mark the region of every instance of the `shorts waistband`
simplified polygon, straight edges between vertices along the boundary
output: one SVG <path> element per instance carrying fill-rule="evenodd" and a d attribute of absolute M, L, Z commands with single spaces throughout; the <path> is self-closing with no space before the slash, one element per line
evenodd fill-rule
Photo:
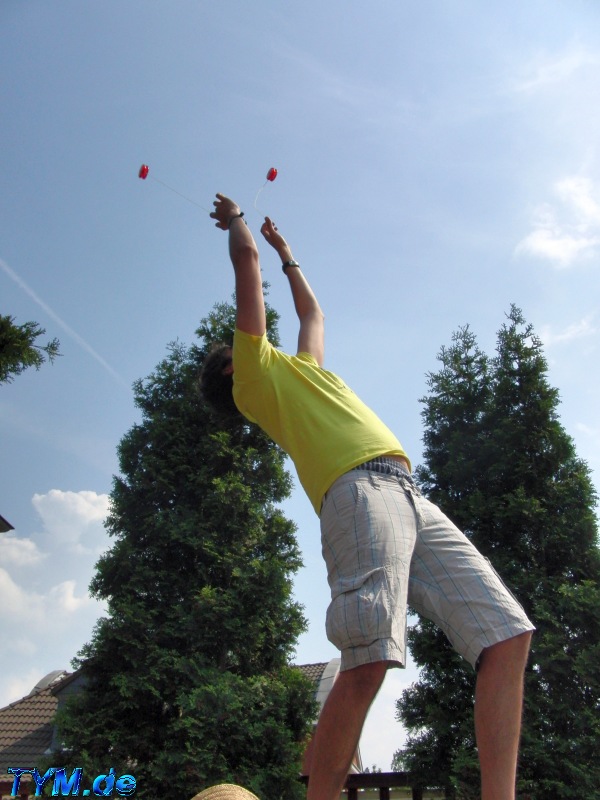
<path fill-rule="evenodd" d="M 401 462 L 389 457 L 381 456 L 368 461 L 353 468 L 355 470 L 373 471 L 385 474 L 401 477 L 409 477 L 412 481 L 412 477 L 407 467 Z"/>

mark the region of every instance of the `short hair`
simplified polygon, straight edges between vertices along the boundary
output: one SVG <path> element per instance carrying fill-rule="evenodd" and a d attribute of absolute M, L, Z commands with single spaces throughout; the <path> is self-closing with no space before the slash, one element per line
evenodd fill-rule
<path fill-rule="evenodd" d="M 223 374 L 223 370 L 232 362 L 231 346 L 224 343 L 219 343 L 212 346 L 204 361 L 200 377 L 200 388 L 205 401 L 216 411 L 227 416 L 240 415 L 233 399 L 233 374 Z"/>

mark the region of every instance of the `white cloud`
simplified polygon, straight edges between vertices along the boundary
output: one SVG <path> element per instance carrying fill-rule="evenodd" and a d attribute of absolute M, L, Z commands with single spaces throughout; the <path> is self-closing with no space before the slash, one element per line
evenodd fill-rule
<path fill-rule="evenodd" d="M 576 340 L 594 335 L 597 330 L 593 323 L 593 315 L 589 315 L 563 329 L 564 330 L 555 333 L 549 325 L 542 327 L 540 331 L 540 337 L 546 346 L 550 346 L 559 343 L 567 343 Z"/>
<path fill-rule="evenodd" d="M 27 592 L 17 584 L 6 570 L 0 568 L 0 618 L 4 625 L 10 624 L 16 627 L 38 621 L 44 614 L 43 600 L 41 596 L 33 592 Z"/>
<path fill-rule="evenodd" d="M 34 666 L 25 672 L 20 671 L 19 673 L 10 675 L 0 690 L 0 707 L 3 707 L 28 695 L 46 673 Z"/>
<path fill-rule="evenodd" d="M 78 557 L 74 560 L 67 558 L 69 550 L 80 546 L 76 540 L 78 536 L 86 536 L 91 529 L 103 534 L 102 523 L 107 509 L 108 497 L 90 492 L 55 492 L 36 496 L 36 505 L 45 521 L 45 531 L 52 534 L 50 552 L 42 559 L 35 559 L 39 552 L 31 542 L 12 540 L 5 549 L 20 564 L 28 558 L 36 562 L 27 565 L 26 577 L 14 575 L 14 564 L 8 568 L 0 568 L 0 626 L 6 646 L 0 656 L 0 707 L 19 699 L 30 692 L 41 677 L 53 669 L 66 667 L 84 641 L 89 641 L 94 623 L 106 611 L 105 605 L 90 596 L 87 587 L 91 574 L 91 566 Z"/>
<path fill-rule="evenodd" d="M 53 541 L 69 548 L 80 554 L 87 553 L 100 553 L 106 546 L 107 536 L 102 524 L 109 511 L 109 496 L 91 491 L 71 492 L 54 489 L 45 494 L 35 494 L 32 500 L 33 504 L 43 521 L 45 531 L 51 536 Z"/>
<path fill-rule="evenodd" d="M 15 655 L 28 658 L 33 656 L 39 651 L 34 641 L 28 638 L 20 637 L 11 640 L 10 649 L 11 653 Z"/>
<path fill-rule="evenodd" d="M 516 246 L 515 255 L 529 255 L 551 261 L 558 268 L 569 268 L 576 262 L 596 256 L 600 243 L 600 204 L 596 198 L 596 192 L 591 179 L 579 176 L 571 176 L 556 182 L 552 188 L 557 200 L 554 204 L 542 203 L 535 211 L 533 217 L 533 230 Z"/>
<path fill-rule="evenodd" d="M 584 67 L 596 67 L 600 62 L 600 56 L 584 47 L 578 44 L 571 44 L 566 51 L 558 55 L 538 54 L 523 67 L 523 75 L 515 84 L 514 89 L 518 92 L 534 92 L 567 81 Z"/>
<path fill-rule="evenodd" d="M 576 237 L 557 226 L 537 228 L 518 244 L 516 251 L 518 255 L 523 253 L 552 261 L 560 268 L 570 267 L 579 257 L 589 255 L 594 252 L 600 241 L 597 237 Z"/>
<path fill-rule="evenodd" d="M 19 637 L 26 651 L 29 646 L 23 636 L 34 639 L 36 647 L 43 640 L 49 627 L 55 630 L 76 624 L 83 624 L 102 613 L 105 606 L 90 596 L 87 588 L 92 572 L 92 565 L 79 557 L 83 554 L 90 555 L 106 547 L 107 536 L 102 525 L 108 511 L 109 497 L 91 491 L 71 492 L 53 490 L 44 495 L 34 494 L 33 503 L 43 519 L 49 553 L 42 553 L 30 539 L 19 539 L 14 534 L 0 538 L 0 620 L 3 630 Z M 28 567 L 25 580 L 22 571 L 17 579 L 15 567 Z M 69 560 L 68 555 L 76 554 L 76 560 Z"/>
<path fill-rule="evenodd" d="M 67 580 L 53 587 L 48 594 L 49 610 L 53 608 L 60 614 L 71 614 L 77 611 L 81 608 L 95 602 L 87 593 L 80 597 L 75 597 L 75 587 L 76 585 L 74 580 Z"/>
<path fill-rule="evenodd" d="M 591 180 L 581 176 L 571 176 L 558 182 L 555 187 L 557 195 L 567 204 L 571 205 L 579 215 L 580 224 L 587 225 L 600 224 L 600 204 L 593 198 L 594 188 Z"/>
<path fill-rule="evenodd" d="M 576 427 L 577 431 L 581 433 L 592 441 L 600 444 L 600 428 L 595 428 L 587 425 L 583 423 L 577 423 L 575 427 Z"/>
<path fill-rule="evenodd" d="M 46 556 L 39 550 L 37 546 L 31 539 L 25 538 L 20 538 L 16 535 L 12 533 L 8 533 L 0 537 L 0 564 L 5 565 L 9 565 L 18 567 L 29 566 L 40 563 Z"/>
<path fill-rule="evenodd" d="M 59 627 L 67 623 L 69 617 L 82 608 L 96 603 L 87 592 L 79 598 L 75 594 L 75 580 L 66 580 L 50 588 L 45 595 L 22 587 L 16 583 L 7 571 L 0 568 L 0 617 L 4 628 L 10 627 L 16 630 L 42 630 L 50 621 L 54 627 Z"/>

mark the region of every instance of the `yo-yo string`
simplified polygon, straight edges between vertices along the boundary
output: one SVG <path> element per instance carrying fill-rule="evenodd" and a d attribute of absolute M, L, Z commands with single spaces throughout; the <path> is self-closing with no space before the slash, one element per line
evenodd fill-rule
<path fill-rule="evenodd" d="M 184 199 L 196 206 L 209 213 L 211 212 L 203 206 L 192 199 L 181 193 L 161 180 L 157 178 L 150 174 L 147 176 L 159 183 Z"/>
<path fill-rule="evenodd" d="M 258 211 L 257 203 L 259 196 L 268 182 L 269 181 L 265 181 L 265 182 L 259 189 L 256 195 L 254 202 L 254 208 Z"/>

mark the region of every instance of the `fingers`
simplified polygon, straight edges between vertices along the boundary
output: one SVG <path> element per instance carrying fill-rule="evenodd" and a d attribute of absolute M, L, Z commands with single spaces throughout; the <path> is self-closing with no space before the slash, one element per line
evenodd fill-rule
<path fill-rule="evenodd" d="M 215 226 L 221 229 L 225 229 L 225 223 L 220 219 L 220 215 L 216 212 L 212 212 L 209 214 L 210 218 L 217 220 L 215 224 Z"/>
<path fill-rule="evenodd" d="M 277 226 L 273 222 L 268 216 L 265 216 L 265 221 L 261 227 L 261 232 L 265 235 L 267 231 L 268 233 L 277 232 L 278 230 Z"/>
<path fill-rule="evenodd" d="M 223 230 L 228 230 L 228 223 L 231 217 L 237 213 L 239 209 L 236 203 L 228 197 L 221 193 L 216 192 L 216 198 L 213 203 L 215 210 L 208 215 L 217 221 L 215 226 Z"/>
<path fill-rule="evenodd" d="M 232 201 L 224 195 L 220 194 L 221 193 L 216 193 L 216 197 L 217 199 L 213 201 L 213 205 L 217 210 L 223 206 L 223 204 L 232 203 Z M 213 212 L 211 216 L 215 213 Z"/>

